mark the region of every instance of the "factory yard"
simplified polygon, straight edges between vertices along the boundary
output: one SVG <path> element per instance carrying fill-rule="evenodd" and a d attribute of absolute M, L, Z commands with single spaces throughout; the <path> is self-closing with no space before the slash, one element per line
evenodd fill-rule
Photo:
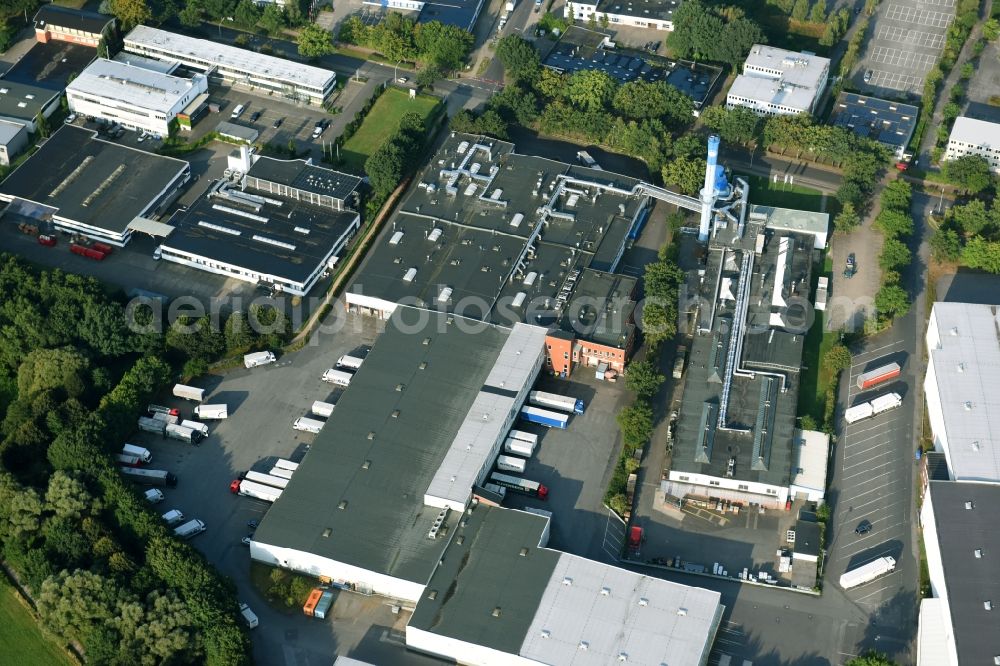
<path fill-rule="evenodd" d="M 378 99 L 366 119 L 351 138 L 342 147 L 340 156 L 348 169 L 363 174 L 363 166 L 368 157 L 384 144 L 397 130 L 402 116 L 407 113 L 416 113 L 427 123 L 440 102 L 438 98 L 426 95 L 420 95 L 411 99 L 407 90 L 391 86 Z"/>

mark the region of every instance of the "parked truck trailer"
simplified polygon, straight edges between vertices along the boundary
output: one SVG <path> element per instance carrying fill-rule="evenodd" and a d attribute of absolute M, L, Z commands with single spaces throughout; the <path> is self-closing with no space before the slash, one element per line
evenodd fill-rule
<path fill-rule="evenodd" d="M 585 407 L 584 401 L 573 397 L 539 391 L 531 391 L 529 394 L 529 402 L 533 405 L 548 409 L 552 409 L 568 413 L 583 414 Z"/>
<path fill-rule="evenodd" d="M 883 413 L 901 405 L 902 399 L 900 395 L 896 393 L 889 393 L 878 397 L 870 401 L 867 401 L 851 407 L 846 410 L 844 416 L 848 424 L 852 424 L 867 418 Z"/>
<path fill-rule="evenodd" d="M 333 413 L 335 405 L 333 404 L 321 401 L 314 401 L 311 408 L 311 414 L 325 418 L 329 418 Z"/>
<path fill-rule="evenodd" d="M 353 377 L 352 373 L 332 368 L 324 373 L 321 379 L 325 382 L 344 387 L 349 386 L 350 382 Z"/>
<path fill-rule="evenodd" d="M 142 464 L 142 460 L 137 456 L 123 453 L 116 454 L 116 459 L 119 465 L 122 465 L 134 467 Z"/>
<path fill-rule="evenodd" d="M 341 368 L 347 368 L 351 370 L 356 371 L 360 368 L 363 362 L 362 358 L 349 355 L 343 355 L 336 361 L 336 367 Z"/>
<path fill-rule="evenodd" d="M 129 467 L 120 467 L 120 471 L 126 479 L 142 484 L 147 485 L 163 487 L 172 487 L 177 485 L 177 477 L 171 473 L 163 470 Z"/>
<path fill-rule="evenodd" d="M 568 415 L 561 413 L 530 406 L 521 408 L 520 417 L 524 420 L 546 426 L 562 429 L 566 429 L 568 424 Z"/>
<path fill-rule="evenodd" d="M 278 459 L 275 463 L 275 467 L 288 470 L 293 472 L 297 470 L 299 464 L 285 459 Z"/>
<path fill-rule="evenodd" d="M 303 416 L 296 419 L 293 423 L 293 429 L 318 434 L 321 430 L 325 422 Z"/>
<path fill-rule="evenodd" d="M 206 527 L 202 521 L 195 519 L 181 525 L 174 530 L 175 535 L 181 538 L 189 539 L 205 531 Z"/>
<path fill-rule="evenodd" d="M 194 407 L 194 415 L 198 418 L 205 420 L 215 419 L 216 420 L 228 418 L 228 407 L 224 404 L 204 404 Z"/>
<path fill-rule="evenodd" d="M 165 428 L 165 436 L 194 445 L 199 443 L 203 436 L 201 432 L 192 428 L 178 424 L 167 424 Z"/>
<path fill-rule="evenodd" d="M 280 497 L 282 490 L 274 487 L 248 480 L 242 480 L 238 485 L 238 494 L 270 502 L 274 502 Z"/>
<path fill-rule="evenodd" d="M 293 473 L 292 471 L 275 466 L 269 471 L 269 475 L 289 480 L 292 478 Z"/>
<path fill-rule="evenodd" d="M 522 458 L 505 455 L 499 455 L 497 461 L 497 468 L 502 471 L 520 473 L 524 473 L 526 466 L 526 461 Z"/>
<path fill-rule="evenodd" d="M 845 572 L 840 578 L 840 584 L 843 589 L 849 589 L 866 583 L 891 572 L 895 569 L 896 563 L 895 559 L 889 556 L 885 556 L 849 571 Z"/>
<path fill-rule="evenodd" d="M 139 457 L 143 463 L 149 463 L 152 459 L 152 455 L 150 451 L 144 447 L 143 447 L 127 443 L 123 445 L 122 452 L 123 454 L 135 456 Z"/>
<path fill-rule="evenodd" d="M 528 458 L 530 458 L 534 450 L 534 446 L 529 442 L 508 437 L 504 444 L 504 452 L 514 454 Z"/>
<path fill-rule="evenodd" d="M 538 482 L 497 472 L 491 474 L 489 481 L 493 484 L 518 492 L 544 500 L 548 496 L 548 491 L 547 487 Z"/>
<path fill-rule="evenodd" d="M 173 388 L 173 396 L 198 402 L 202 401 L 204 397 L 204 389 L 180 384 L 176 384 Z"/>
<path fill-rule="evenodd" d="M 200 433 L 202 438 L 208 437 L 209 433 L 209 428 L 206 424 L 196 421 L 184 419 L 180 422 L 180 426 L 189 428 Z"/>
<path fill-rule="evenodd" d="M 284 489 L 288 483 L 288 479 L 283 478 L 255 471 L 249 471 L 244 475 L 244 479 L 250 481 L 267 485 L 280 489 Z"/>
<path fill-rule="evenodd" d="M 163 435 L 167 424 L 165 421 L 148 417 L 139 417 L 138 422 L 138 428 L 143 431 Z"/>
<path fill-rule="evenodd" d="M 856 382 L 857 388 L 864 390 L 875 386 L 881 383 L 897 377 L 901 374 L 901 366 L 897 363 L 893 362 L 879 367 L 859 375 Z"/>
<path fill-rule="evenodd" d="M 531 443 L 533 448 L 538 445 L 538 436 L 534 434 L 514 429 L 510 431 L 509 436 L 510 438 Z"/>

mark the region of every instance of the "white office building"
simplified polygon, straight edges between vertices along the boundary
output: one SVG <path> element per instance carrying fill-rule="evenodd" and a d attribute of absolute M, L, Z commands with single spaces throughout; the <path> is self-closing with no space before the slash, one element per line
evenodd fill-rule
<path fill-rule="evenodd" d="M 1000 173 L 1000 124 L 966 117 L 960 117 L 955 120 L 944 156 L 944 160 L 951 160 L 968 155 L 975 155 L 980 156 L 987 160 L 992 171 Z"/>
<path fill-rule="evenodd" d="M 174 119 L 200 94 L 207 91 L 207 78 L 199 73 L 190 79 L 170 75 L 126 63 L 101 58 L 96 60 L 68 85 L 66 91 L 68 104 L 71 111 L 82 115 L 117 122 L 128 129 L 141 130 L 160 136 L 166 136 Z"/>
<path fill-rule="evenodd" d="M 571 20 L 588 21 L 594 20 L 603 25 L 606 21 L 608 27 L 624 26 L 669 31 L 674 29 L 673 14 L 679 5 L 679 0 L 590 0 L 583 2 L 567 2 L 564 7 L 564 17 Z"/>
<path fill-rule="evenodd" d="M 758 44 L 753 46 L 744 64 L 743 73 L 736 78 L 727 96 L 727 108 L 743 106 L 762 116 L 808 114 L 814 113 L 825 88 L 829 77 L 830 60 L 808 52 L 799 53 Z"/>
<path fill-rule="evenodd" d="M 209 40 L 195 38 L 145 26 L 139 24 L 124 39 L 125 51 L 157 59 L 175 60 L 187 66 L 204 71 L 212 81 L 222 82 L 257 94 L 270 95 L 304 104 L 322 105 L 335 88 L 336 77 L 333 71 L 302 64 Z"/>

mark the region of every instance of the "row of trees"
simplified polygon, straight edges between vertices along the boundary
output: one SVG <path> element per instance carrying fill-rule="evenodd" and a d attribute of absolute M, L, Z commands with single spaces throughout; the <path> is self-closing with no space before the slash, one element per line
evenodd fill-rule
<path fill-rule="evenodd" d="M 966 204 L 951 207 L 940 226 L 931 237 L 929 242 L 934 258 L 940 261 L 953 262 L 994 273 L 1000 273 L 1000 209 L 991 198 L 989 208 L 982 200 L 976 199 Z"/>
<path fill-rule="evenodd" d="M 740 65 L 755 43 L 767 43 L 763 31 L 757 23 L 746 17 L 741 9 L 729 6 L 711 7 L 698 0 L 691 0 L 682 3 L 675 11 L 673 17 L 674 30 L 668 35 L 667 44 L 678 57 L 727 63 L 735 67 Z"/>
<path fill-rule="evenodd" d="M 187 0 L 183 3 L 176 0 L 104 0 L 99 7 L 100 13 L 117 16 L 121 29 L 126 32 L 136 25 L 152 23 L 161 24 L 175 17 L 185 26 L 198 27 L 202 20 L 220 21 L 229 20 L 246 29 L 255 30 L 258 25 L 270 34 L 279 33 L 285 26 L 297 26 L 303 24 L 308 14 L 309 0 L 288 0 L 279 7 L 275 2 L 263 9 L 251 0 Z"/>
<path fill-rule="evenodd" d="M 416 170 L 420 162 L 428 129 L 419 113 L 408 112 L 401 117 L 397 131 L 367 158 L 364 168 L 368 176 L 373 192 L 373 200 L 379 207 L 386 198 L 403 180 L 406 176 Z"/>
<path fill-rule="evenodd" d="M 901 271 L 911 264 L 912 254 L 906 242 L 913 233 L 914 225 L 910 210 L 912 191 L 909 182 L 898 179 L 887 184 L 882 193 L 880 201 L 881 209 L 873 224 L 883 235 L 884 241 L 879 258 L 879 264 L 882 271 L 881 285 L 875 296 L 874 303 L 879 322 L 886 323 L 907 313 L 911 305 L 909 295 L 901 285 Z"/>

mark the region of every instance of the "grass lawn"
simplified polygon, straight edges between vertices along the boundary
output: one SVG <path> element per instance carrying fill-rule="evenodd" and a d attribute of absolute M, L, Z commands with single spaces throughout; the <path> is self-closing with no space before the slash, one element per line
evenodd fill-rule
<path fill-rule="evenodd" d="M 417 112 L 427 121 L 439 102 L 438 98 L 421 94 L 411 100 L 407 91 L 394 87 L 385 91 L 376 102 L 357 131 L 340 150 L 340 155 L 345 167 L 356 173 L 363 173 L 363 166 L 368 157 L 380 147 L 398 128 L 401 117 L 408 112 Z"/>
<path fill-rule="evenodd" d="M 822 426 L 827 388 L 833 380 L 832 376 L 822 368 L 822 360 L 826 353 L 839 340 L 839 331 L 825 331 L 825 317 L 823 311 L 815 311 L 816 318 L 804 341 L 802 367 L 798 400 L 798 416 L 811 415 L 818 425 Z"/>
<path fill-rule="evenodd" d="M 747 178 L 750 188 L 750 202 L 754 204 L 787 208 L 817 212 L 821 212 L 823 194 L 818 190 L 796 184 L 785 184 L 780 181 L 776 183 L 764 176 L 742 176 Z M 833 209 L 837 202 L 834 197 L 828 195 L 826 203 L 826 212 L 833 217 L 834 213 Z"/>
<path fill-rule="evenodd" d="M 69 665 L 74 663 L 63 650 L 43 636 L 31 613 L 5 578 L 0 575 L 0 645 L 4 645 L 4 663 L 13 666 L 42 666 Z"/>

